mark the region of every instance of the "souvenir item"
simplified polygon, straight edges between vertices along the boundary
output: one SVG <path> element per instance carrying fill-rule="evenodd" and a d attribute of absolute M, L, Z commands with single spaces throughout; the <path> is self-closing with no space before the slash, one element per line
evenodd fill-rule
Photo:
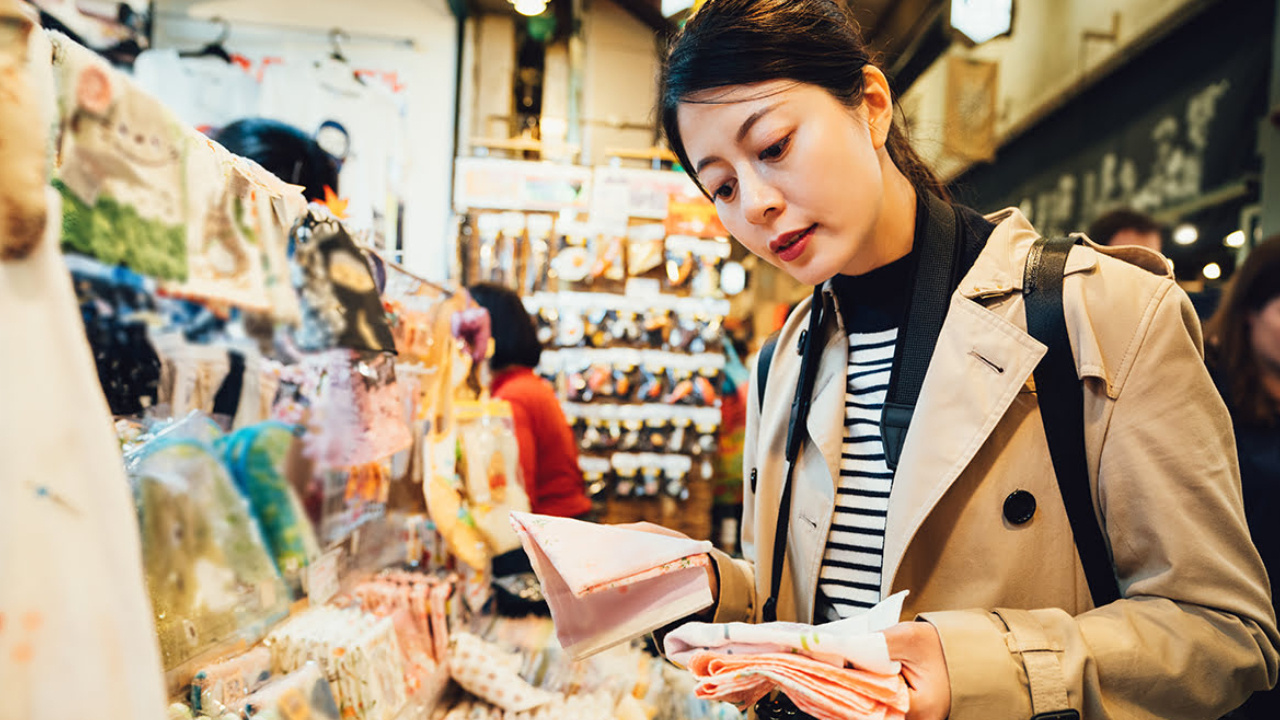
<path fill-rule="evenodd" d="M 452 554 L 468 566 L 479 569 L 485 567 L 491 558 L 491 552 L 487 541 L 477 528 L 473 517 L 453 477 L 432 473 L 426 484 L 426 499 L 428 512 Z"/>
<path fill-rule="evenodd" d="M 186 137 L 171 112 L 90 51 L 59 35 L 53 35 L 54 62 L 64 119 L 56 186 L 64 197 L 63 244 L 66 249 L 91 256 L 109 264 L 120 264 L 157 279 L 184 280 L 188 277 L 185 149 Z"/>
<path fill-rule="evenodd" d="M 271 560 L 247 505 L 237 492 L 221 459 L 208 444 L 174 433 L 149 442 L 127 460 L 142 532 L 143 559 L 165 665 L 171 669 L 212 645 L 230 639 L 257 640 L 269 625 L 287 614 L 289 595 Z"/>
<path fill-rule="evenodd" d="M 511 513 L 511 520 L 543 586 L 561 644 L 574 658 L 581 658 L 635 637 L 710 606 L 713 602 L 707 577 L 709 542 L 569 519 L 523 513 Z"/>
<path fill-rule="evenodd" d="M 568 246 L 561 249 L 550 264 L 561 281 L 573 283 L 581 282 L 587 278 L 594 265 L 595 259 L 587 247 L 579 246 Z"/>
<path fill-rule="evenodd" d="M 667 238 L 665 249 L 665 280 L 667 288 L 672 291 L 681 291 L 685 290 L 696 266 L 695 249 L 698 243 L 697 239 L 681 236 L 673 236 Z"/>
<path fill-rule="evenodd" d="M 201 669 L 193 677 L 191 691 L 191 708 L 197 712 L 213 715 L 215 708 L 242 707 L 245 699 L 262 687 L 271 678 L 271 656 L 268 650 L 260 647 L 243 654 Z"/>
<path fill-rule="evenodd" d="M 313 351 L 339 347 L 362 351 L 395 353 L 395 342 L 387 322 L 372 273 L 362 254 L 339 220 L 313 205 L 292 230 L 294 268 L 292 274 L 293 284 L 302 298 L 303 312 L 302 324 L 295 333 L 295 341 L 301 349 Z"/>
<path fill-rule="evenodd" d="M 632 276 L 642 276 L 661 266 L 664 259 L 663 254 L 666 231 L 664 226 L 660 224 L 645 224 L 631 227 L 628 231 L 628 254 L 627 273 Z"/>
<path fill-rule="evenodd" d="M 261 689 L 237 703 L 235 707 L 243 707 L 243 716 L 255 720 L 340 720 L 342 716 L 328 680 L 322 673 L 318 664 L 314 662 L 308 662 L 299 669 L 272 681 Z"/>
<path fill-rule="evenodd" d="M 286 672 L 301 670 L 309 663 L 315 663 L 331 685 L 337 702 L 340 717 L 358 720 L 394 720 L 407 701 L 404 682 L 404 669 L 392 619 L 380 619 L 359 611 L 321 607 L 294 617 L 273 631 L 268 640 L 275 666 Z"/>
<path fill-rule="evenodd" d="M 532 709 L 549 702 L 556 696 L 532 686 L 518 674 L 521 660 L 519 655 L 509 654 L 469 633 L 457 633 L 452 638 L 449 660 L 450 674 L 459 685 L 472 694 L 508 712 L 520 712 Z"/>
<path fill-rule="evenodd" d="M 527 296 L 545 289 L 550 268 L 550 253 L 553 234 L 554 219 L 551 215 L 529 214 L 527 221 L 528 243 L 526 270 L 521 294 Z"/>
<path fill-rule="evenodd" d="M 303 363 L 312 367 L 311 372 L 322 378 L 317 394 L 313 396 L 308 426 L 310 430 L 305 437 L 308 456 L 325 468 L 350 468 L 377 462 L 411 446 L 413 442 L 395 376 L 395 359 L 385 354 L 362 355 L 349 350 L 333 350 L 306 359 Z"/>
<path fill-rule="evenodd" d="M 314 530 L 288 476 L 290 451 L 298 437 L 294 427 L 280 422 L 267 422 L 237 431 L 220 442 L 227 466 L 237 486 L 248 499 L 278 570 L 298 596 L 301 587 L 301 572 L 321 553 Z"/>
<path fill-rule="evenodd" d="M 512 511 L 528 512 L 530 504 L 520 472 L 519 451 L 509 403 L 498 401 L 484 403 L 460 404 L 457 408 L 458 433 L 461 449 L 457 471 L 463 480 L 470 513 L 476 528 L 484 536 L 494 556 L 519 548 L 520 542 L 507 517 Z"/>

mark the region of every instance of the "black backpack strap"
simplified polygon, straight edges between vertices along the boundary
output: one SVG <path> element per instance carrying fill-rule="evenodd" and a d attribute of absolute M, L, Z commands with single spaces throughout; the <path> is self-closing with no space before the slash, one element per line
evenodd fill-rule
<path fill-rule="evenodd" d="M 779 337 L 779 331 L 772 334 L 765 340 L 759 351 L 756 368 L 757 372 L 757 390 L 759 406 L 763 408 L 766 386 L 772 361 Z"/>
<path fill-rule="evenodd" d="M 1049 348 L 1033 374 L 1043 424 L 1057 481 L 1095 606 L 1100 607 L 1121 597 L 1105 537 L 1097 522 L 1090 486 L 1084 431 L 1083 387 L 1073 358 L 1063 305 L 1063 279 L 1066 260 L 1075 240 L 1069 237 L 1050 240 L 1040 238 L 1033 246 L 1026 263 L 1023 292 L 1029 334 Z"/>
<path fill-rule="evenodd" d="M 779 502 L 776 529 L 773 546 L 770 586 L 770 594 L 762 606 L 762 615 L 765 622 L 777 621 L 776 606 L 786 554 L 794 468 L 796 459 L 805 434 L 805 425 L 811 402 L 811 397 L 823 348 L 822 332 L 825 303 L 821 284 L 814 289 L 810 309 L 808 329 L 802 333 L 800 350 L 802 354 L 801 371 L 791 409 L 785 454 L 787 466 L 782 492 Z M 757 366 L 765 363 L 767 376 L 767 365 L 771 364 L 772 352 L 766 364 L 763 350 Z"/>
<path fill-rule="evenodd" d="M 918 204 L 915 237 L 921 246 L 915 253 L 916 259 L 906 313 L 895 351 L 892 372 L 880 423 L 886 462 L 890 470 L 896 470 L 901 456 L 907 432 L 948 308 L 951 294 L 959 283 L 960 256 L 963 239 L 961 224 L 954 208 L 930 193 L 921 193 Z"/>

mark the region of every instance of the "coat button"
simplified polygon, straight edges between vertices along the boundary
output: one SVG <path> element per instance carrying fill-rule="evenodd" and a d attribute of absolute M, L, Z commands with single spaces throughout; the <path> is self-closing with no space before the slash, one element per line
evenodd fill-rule
<path fill-rule="evenodd" d="M 1006 520 L 1015 525 L 1021 525 L 1031 520 L 1036 510 L 1037 505 L 1035 497 L 1027 491 L 1019 489 L 1008 495 L 1003 504 L 1003 513 Z"/>

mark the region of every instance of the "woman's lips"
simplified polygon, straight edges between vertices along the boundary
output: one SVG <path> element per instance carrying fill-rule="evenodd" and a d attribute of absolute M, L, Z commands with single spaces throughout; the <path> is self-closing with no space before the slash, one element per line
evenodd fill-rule
<path fill-rule="evenodd" d="M 771 248 L 778 256 L 781 261 L 788 262 L 797 259 L 803 252 L 817 225 L 812 225 L 802 231 L 790 233 L 779 238 L 771 244 Z"/>

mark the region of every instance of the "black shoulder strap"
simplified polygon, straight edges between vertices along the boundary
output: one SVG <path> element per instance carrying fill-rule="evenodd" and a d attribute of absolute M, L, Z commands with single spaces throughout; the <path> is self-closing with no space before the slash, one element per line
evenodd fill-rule
<path fill-rule="evenodd" d="M 805 433 L 804 429 L 823 348 L 822 332 L 825 303 L 821 284 L 814 288 L 810 309 L 808 329 L 802 333 L 800 342 L 802 355 L 801 370 L 791 409 L 785 454 L 787 467 L 779 504 L 773 548 L 769 598 L 761 606 L 764 622 L 777 621 L 776 606 L 786 554 L 794 468 L 796 458 Z M 763 347 L 756 367 L 763 367 L 766 378 L 777 340 L 774 336 L 767 345 L 769 353 L 766 358 Z M 760 382 L 761 394 L 763 399 L 763 382 Z"/>
<path fill-rule="evenodd" d="M 884 444 L 886 463 L 891 470 L 896 470 L 915 407 L 945 318 L 951 295 L 959 283 L 958 271 L 963 236 L 955 208 L 930 193 L 922 193 L 918 204 L 916 237 L 923 245 L 915 252 L 916 260 L 906 313 L 896 348 L 892 371 L 881 418 L 881 433 Z"/>
<path fill-rule="evenodd" d="M 759 407 L 763 408 L 766 387 L 770 369 L 780 332 L 775 332 L 765 340 L 758 354 L 757 365 L 757 390 Z"/>
<path fill-rule="evenodd" d="M 1097 522 L 1090 487 L 1084 431 L 1083 390 L 1073 357 L 1064 311 L 1062 295 L 1064 268 L 1075 239 L 1068 237 L 1051 240 L 1039 239 L 1032 247 L 1025 270 L 1023 295 L 1026 305 L 1026 318 L 1029 333 L 1049 348 L 1033 374 L 1043 424 L 1057 481 L 1095 606 L 1102 606 L 1120 598 L 1120 592 L 1104 535 Z"/>

